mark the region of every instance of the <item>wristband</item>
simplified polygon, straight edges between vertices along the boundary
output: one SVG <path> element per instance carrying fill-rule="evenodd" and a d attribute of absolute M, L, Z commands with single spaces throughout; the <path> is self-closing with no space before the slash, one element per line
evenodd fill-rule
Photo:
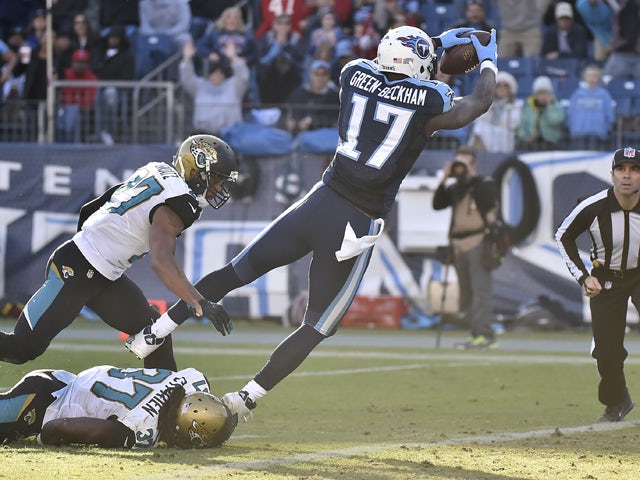
<path fill-rule="evenodd" d="M 481 62 L 480 69 L 481 74 L 483 70 L 483 69 L 488 68 L 493 71 L 496 76 L 498 72 L 498 69 L 494 62 L 489 59 L 486 59 Z"/>
<path fill-rule="evenodd" d="M 431 37 L 434 48 L 434 51 L 441 47 L 442 47 L 442 42 L 440 38 L 438 37 Z"/>

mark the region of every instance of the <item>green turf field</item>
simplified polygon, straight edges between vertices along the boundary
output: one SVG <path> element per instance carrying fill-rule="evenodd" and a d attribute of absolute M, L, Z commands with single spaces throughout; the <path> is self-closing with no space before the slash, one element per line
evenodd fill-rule
<path fill-rule="evenodd" d="M 597 371 L 588 356 L 589 333 L 506 334 L 500 337 L 501 349 L 489 352 L 460 352 L 450 348 L 451 340 L 462 339 L 463 332 L 445 334 L 441 349 L 434 349 L 434 332 L 343 330 L 332 340 L 320 346 L 300 368 L 260 401 L 253 421 L 241 424 L 224 447 L 200 452 L 161 448 L 149 451 L 112 451 L 94 448 L 40 447 L 31 439 L 3 446 L 0 479 L 205 479 L 405 480 L 412 479 L 519 480 L 523 479 L 600 480 L 640 478 L 640 407 L 631 412 L 623 424 L 596 424 L 603 407 L 596 401 Z M 264 363 L 270 351 L 289 331 L 275 324 L 239 322 L 230 337 L 213 336 L 211 326 L 185 325 L 182 330 L 198 340 L 175 338 L 176 356 L 180 367 L 192 366 L 206 373 L 217 395 L 240 388 Z M 123 349 L 116 333 L 98 323 L 78 322 L 40 358 L 23 366 L 0 364 L 0 387 L 5 391 L 25 373 L 36 368 L 63 368 L 74 371 L 98 364 L 141 367 L 141 363 Z M 631 395 L 640 401 L 640 339 L 636 331 L 628 335 L 632 344 L 626 370 Z M 0 328 L 8 329 L 13 323 L 0 321 Z M 340 335 L 353 341 L 340 343 Z M 575 348 L 558 348 L 566 343 Z"/>

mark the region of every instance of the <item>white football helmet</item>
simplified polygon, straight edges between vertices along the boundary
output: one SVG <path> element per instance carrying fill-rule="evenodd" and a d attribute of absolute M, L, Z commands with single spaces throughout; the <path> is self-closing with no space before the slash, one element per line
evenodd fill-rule
<path fill-rule="evenodd" d="M 377 62 L 379 71 L 403 74 L 411 78 L 416 78 L 422 80 L 428 80 L 434 77 L 437 70 L 437 58 L 431 38 L 422 30 L 416 27 L 408 26 L 402 26 L 388 31 L 379 44 L 377 52 Z"/>

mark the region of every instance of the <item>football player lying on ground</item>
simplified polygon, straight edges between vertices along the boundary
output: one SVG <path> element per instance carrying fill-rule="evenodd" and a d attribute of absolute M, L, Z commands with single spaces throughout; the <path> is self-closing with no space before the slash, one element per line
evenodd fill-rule
<path fill-rule="evenodd" d="M 230 332 L 231 320 L 222 307 L 206 300 L 190 282 L 175 258 L 176 238 L 199 218 L 203 207 L 210 203 L 216 210 L 228 200 L 230 194 L 224 184 L 237 181 L 236 155 L 225 142 L 211 135 L 196 135 L 188 138 L 180 145 L 171 165 L 161 162 L 151 162 L 139 168 L 122 184 L 114 186 L 101 196 L 81 208 L 77 233 L 54 251 L 46 267 L 46 280 L 40 289 L 30 298 L 11 332 L 0 332 L 0 360 L 20 364 L 38 357 L 46 350 L 55 336 L 72 323 L 85 305 L 95 312 L 105 323 L 125 333 L 134 333 L 158 318 L 159 314 L 148 302 L 142 291 L 125 273 L 134 261 L 150 252 L 152 269 L 170 291 L 189 304 L 193 316 L 208 318 L 223 335 Z M 145 360 L 145 367 L 177 370 L 170 338 L 153 355 Z"/>
<path fill-rule="evenodd" d="M 208 274 L 195 284 L 197 289 L 210 301 L 218 302 L 229 292 L 253 281 L 273 269 L 293 262 L 312 252 L 309 274 L 309 297 L 302 325 L 278 345 L 261 371 L 239 391 L 229 393 L 222 398 L 233 412 L 246 419 L 250 417 L 256 401 L 297 368 L 320 342 L 336 333 L 340 322 L 353 300 L 368 265 L 374 243 L 381 233 L 403 178 L 409 173 L 427 141 L 437 130 L 461 128 L 488 110 L 494 98 L 497 55 L 496 34 L 493 30 L 488 45 L 483 46 L 475 36 L 461 38 L 457 35 L 470 32 L 467 28 L 450 30 L 433 39 L 419 28 L 404 26 L 389 31 L 379 43 L 377 62 L 359 58 L 344 65 L 340 77 L 339 142 L 335 154 L 322 179 L 310 192 L 271 223 L 241 252 L 224 267 Z M 436 48 L 472 42 L 480 62 L 480 75 L 471 95 L 455 100 L 453 90 L 444 83 L 434 80 L 437 63 Z M 126 347 L 142 359 L 155 349 L 153 338 L 159 339 L 169 334 L 190 316 L 186 302 L 178 302 L 154 324 L 127 340 Z"/>
<path fill-rule="evenodd" d="M 209 385 L 205 376 L 195 369 L 189 368 L 174 372 L 162 369 L 119 368 L 105 365 L 90 368 L 76 375 L 65 370 L 38 370 L 28 373 L 10 391 L 0 394 L 0 443 L 36 435 L 38 443 L 51 445 L 74 444 L 97 445 L 106 448 L 152 448 L 163 442 L 170 446 L 186 448 L 201 448 L 219 446 L 230 437 L 237 424 L 237 415 L 233 415 L 220 399 L 209 392 Z"/>

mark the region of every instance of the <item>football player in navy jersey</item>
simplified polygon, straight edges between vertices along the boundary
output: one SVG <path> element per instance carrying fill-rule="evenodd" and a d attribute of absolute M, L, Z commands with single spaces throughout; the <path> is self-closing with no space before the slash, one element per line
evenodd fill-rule
<path fill-rule="evenodd" d="M 309 276 L 309 296 L 303 324 L 276 348 L 261 371 L 239 391 L 229 393 L 222 398 L 232 411 L 245 419 L 249 418 L 257 400 L 298 367 L 320 342 L 335 333 L 339 323 L 352 301 L 367 267 L 374 243 L 383 230 L 385 217 L 390 211 L 401 182 L 410 170 L 429 137 L 439 129 L 455 129 L 465 126 L 487 110 L 494 98 L 496 67 L 496 34 L 493 30 L 488 46 L 482 46 L 476 37 L 458 38 L 459 33 L 471 31 L 467 28 L 450 30 L 433 39 L 419 28 L 404 26 L 389 31 L 379 43 L 377 60 L 357 59 L 345 65 L 340 76 L 339 146 L 321 181 L 303 198 L 288 209 L 263 230 L 251 243 L 224 267 L 205 276 L 195 285 L 207 299 L 218 302 L 230 291 L 251 282 L 272 269 L 295 261 L 312 252 Z M 436 49 L 472 42 L 481 62 L 479 79 L 473 93 L 457 100 L 448 85 L 432 79 L 437 69 Z M 152 326 L 129 338 L 126 345 L 137 357 L 144 358 L 154 347 L 147 339 L 166 336 L 189 317 L 187 302 L 178 302 Z"/>
<path fill-rule="evenodd" d="M 215 208 L 222 206 L 230 196 L 224 182 L 234 182 L 237 178 L 235 153 L 225 142 L 211 135 L 196 135 L 186 139 L 180 146 L 171 165 L 159 162 L 148 163 L 137 170 L 123 183 L 113 187 L 99 197 L 84 205 L 80 211 L 77 234 L 54 251 L 47 264 L 45 282 L 27 303 L 16 324 L 12 333 L 0 332 L 0 360 L 20 364 L 42 355 L 55 336 L 72 323 L 86 304 L 107 324 L 125 333 L 135 333 L 160 315 L 149 303 L 141 290 L 124 273 L 135 260 L 151 252 L 151 265 L 156 274 L 167 287 L 187 304 L 193 315 L 210 319 L 224 336 L 231 328 L 231 321 L 222 307 L 209 301 L 190 283 L 174 256 L 176 238 L 200 216 L 202 206 L 210 204 Z M 145 367 L 176 369 L 170 338 L 158 342 L 158 350 L 145 360 Z"/>

